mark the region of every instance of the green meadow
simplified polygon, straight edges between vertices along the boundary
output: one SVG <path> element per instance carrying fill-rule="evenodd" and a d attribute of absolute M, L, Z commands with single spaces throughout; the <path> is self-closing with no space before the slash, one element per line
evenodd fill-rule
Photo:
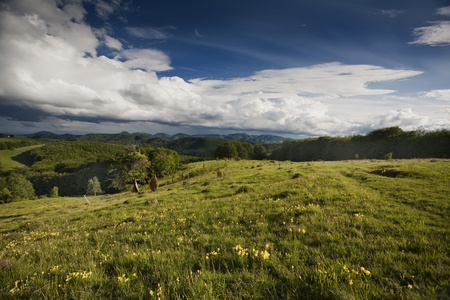
<path fill-rule="evenodd" d="M 36 148 L 44 146 L 44 144 L 37 144 L 39 145 L 34 145 L 23 147 L 16 148 L 12 150 L 0 150 L 0 159 L 1 167 L 5 170 L 9 170 L 15 168 L 25 167 L 26 166 L 22 161 L 21 163 L 20 154 L 21 154 Z"/>
<path fill-rule="evenodd" d="M 140 195 L 129 192 L 111 195 L 88 196 L 89 205 L 84 197 L 43 198 L 2 204 L 0 211 L 0 298 L 5 299 L 448 299 L 450 278 L 450 159 L 422 160 L 361 160 L 330 162 L 298 162 L 215 160 L 188 164 L 176 174 L 159 181 L 159 189 L 154 193 L 145 188 Z"/>

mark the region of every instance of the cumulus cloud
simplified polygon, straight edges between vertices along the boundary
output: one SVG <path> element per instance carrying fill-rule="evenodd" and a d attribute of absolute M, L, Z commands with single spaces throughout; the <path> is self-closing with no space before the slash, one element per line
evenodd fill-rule
<path fill-rule="evenodd" d="M 371 128 L 375 129 L 385 127 L 399 126 L 405 130 L 413 130 L 419 127 L 425 127 L 429 122 L 429 116 L 422 116 L 418 115 L 413 112 L 412 108 L 405 108 L 400 110 L 394 111 L 390 111 L 386 114 L 380 115 L 375 117 L 373 122 L 371 124 Z"/>
<path fill-rule="evenodd" d="M 417 44 L 433 46 L 446 46 L 450 45 L 450 21 L 437 21 L 435 22 L 430 22 L 431 24 L 430 26 L 415 28 L 413 33 L 417 38 L 413 41 L 409 44 Z"/>
<path fill-rule="evenodd" d="M 450 89 L 441 89 L 439 90 L 433 90 L 426 92 L 424 92 L 420 93 L 420 96 L 424 98 L 430 98 L 443 101 L 450 101 Z"/>
<path fill-rule="evenodd" d="M 92 28 L 84 21 L 86 12 L 80 3 L 74 2 L 59 9 L 55 1 L 32 1 L 16 0 L 0 13 L 0 104 L 4 107 L 19 107 L 31 110 L 36 119 L 39 111 L 45 119 L 53 116 L 66 120 L 105 120 L 121 122 L 151 122 L 166 124 L 247 130 L 260 130 L 306 134 L 342 134 L 356 126 L 353 122 L 344 120 L 330 112 L 330 103 L 339 103 L 354 97 L 369 97 L 393 93 L 395 90 L 371 88 L 371 83 L 405 79 L 422 73 L 420 71 L 386 68 L 370 65 L 347 65 L 337 62 L 298 68 L 259 71 L 248 77 L 224 80 L 196 79 L 186 81 L 179 77 L 159 77 L 157 73 L 172 69 L 169 56 L 157 49 L 125 49 L 122 43 L 114 38 L 104 29 Z M 411 110 L 393 112 L 375 121 L 380 125 L 399 124 L 420 126 L 428 120 L 413 114 Z M 101 44 L 110 47 L 115 56 L 109 57 L 98 55 L 97 49 Z M 106 6 L 99 6 L 105 18 L 110 12 Z M 12 118 L 20 119 L 20 114 L 15 114 Z"/>
<path fill-rule="evenodd" d="M 93 31 L 100 41 L 106 46 L 111 49 L 120 50 L 124 49 L 122 43 L 118 40 L 108 35 L 108 33 L 106 29 L 105 28 L 102 28 L 98 29 L 94 29 Z"/>

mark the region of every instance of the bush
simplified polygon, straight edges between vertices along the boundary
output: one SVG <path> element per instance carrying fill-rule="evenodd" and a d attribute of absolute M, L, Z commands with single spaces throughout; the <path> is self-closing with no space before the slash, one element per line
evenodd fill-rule
<path fill-rule="evenodd" d="M 3 188 L 0 192 L 0 203 L 7 203 L 12 201 L 13 197 L 11 193 L 7 188 Z"/>
<path fill-rule="evenodd" d="M 13 198 L 18 199 L 32 199 L 36 197 L 34 188 L 31 182 L 29 181 L 21 174 L 12 173 L 9 177 L 8 179 L 9 189 L 11 192 Z"/>
<path fill-rule="evenodd" d="M 50 198 L 57 198 L 59 194 L 59 188 L 56 186 L 54 186 L 50 192 L 49 195 Z"/>

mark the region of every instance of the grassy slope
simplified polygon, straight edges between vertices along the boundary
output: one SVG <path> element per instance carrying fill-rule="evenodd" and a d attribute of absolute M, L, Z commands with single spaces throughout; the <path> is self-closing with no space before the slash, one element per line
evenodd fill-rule
<path fill-rule="evenodd" d="M 90 197 L 91 206 L 82 198 L 63 198 L 16 202 L 2 205 L 0 212 L 0 297 L 97 299 L 101 298 L 200 299 L 309 299 L 390 299 L 411 298 L 430 299 L 449 296 L 449 230 L 450 160 L 408 160 L 404 161 L 364 161 L 309 163 L 238 161 L 210 161 L 190 164 L 183 172 L 184 178 L 189 174 L 190 179 L 179 181 L 180 175 L 162 182 L 157 194 L 148 192 L 138 196 L 130 193 Z M 226 174 L 218 179 L 217 168 Z M 156 197 L 158 204 L 145 204 Z"/>
<path fill-rule="evenodd" d="M 0 156 L 1 166 L 4 170 L 8 170 L 17 167 L 25 167 L 25 165 L 13 159 L 14 157 L 19 155 L 27 151 L 40 147 L 41 147 L 45 144 L 38 144 L 40 145 L 35 145 L 24 147 L 16 148 L 12 150 L 0 150 Z"/>

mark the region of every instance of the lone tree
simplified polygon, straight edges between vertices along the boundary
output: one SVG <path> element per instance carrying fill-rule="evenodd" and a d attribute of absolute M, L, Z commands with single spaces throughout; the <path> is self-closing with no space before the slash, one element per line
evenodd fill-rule
<path fill-rule="evenodd" d="M 150 182 L 149 187 L 151 191 L 156 192 L 158 188 L 158 180 L 155 173 L 154 175 L 153 173 L 153 177 L 152 175 Z"/>
<path fill-rule="evenodd" d="M 215 152 L 215 156 L 218 158 L 231 158 L 238 159 L 238 153 L 237 149 L 236 144 L 230 141 L 219 145 Z"/>
<path fill-rule="evenodd" d="M 109 171 L 111 176 L 111 187 L 118 190 L 123 190 L 128 182 L 133 184 L 133 191 L 139 193 L 139 189 L 138 182 L 141 182 L 145 180 L 147 176 L 147 169 L 149 165 L 149 162 L 146 156 L 141 153 L 134 147 L 129 147 L 126 153 L 115 158 L 115 160 Z"/>
<path fill-rule="evenodd" d="M 88 195 L 92 195 L 96 196 L 97 193 L 102 193 L 102 191 L 100 183 L 97 177 L 92 177 L 94 178 L 89 179 L 87 185 L 87 190 L 86 194 Z"/>
<path fill-rule="evenodd" d="M 162 177 L 174 173 L 178 170 L 179 166 L 179 156 L 177 152 L 173 150 L 162 148 L 157 148 L 155 149 L 148 146 L 141 146 L 141 152 L 147 156 L 150 162 L 148 169 L 148 174 L 154 174 L 159 177 Z"/>

